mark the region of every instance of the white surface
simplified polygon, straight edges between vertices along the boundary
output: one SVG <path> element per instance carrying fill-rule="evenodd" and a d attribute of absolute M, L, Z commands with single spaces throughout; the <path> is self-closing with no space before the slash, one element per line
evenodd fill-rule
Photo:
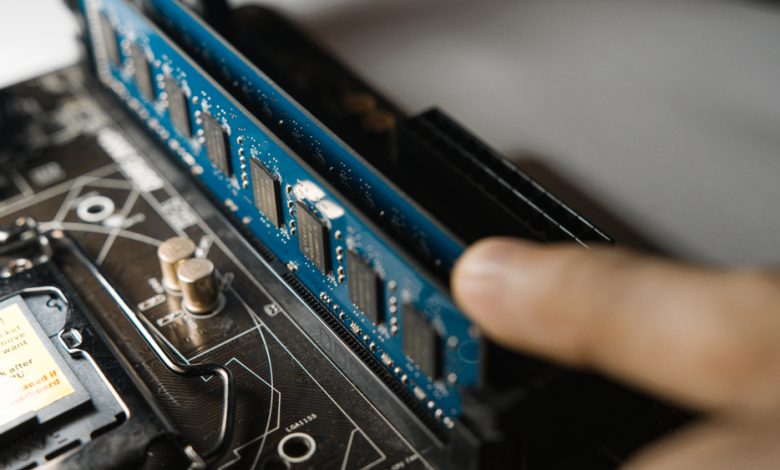
<path fill-rule="evenodd" d="M 511 158 L 532 153 L 659 245 L 681 256 L 728 263 L 767 263 L 780 261 L 777 239 L 780 232 L 780 99 L 780 10 L 768 2 L 713 0 L 501 0 L 487 1 L 459 0 L 275 0 L 271 2 L 285 8 L 309 30 L 367 78 L 411 112 L 436 103 Z M 66 54 L 53 51 L 49 45 L 65 46 L 72 38 L 72 22 L 54 0 L 6 1 L 0 8 L 0 82 L 19 75 L 19 69 L 34 70 L 33 62 L 50 66 L 73 53 L 72 43 Z"/>
<path fill-rule="evenodd" d="M 71 64 L 78 59 L 79 49 L 76 39 L 77 29 L 75 20 L 61 0 L 0 0 L 0 88 L 24 79 Z"/>

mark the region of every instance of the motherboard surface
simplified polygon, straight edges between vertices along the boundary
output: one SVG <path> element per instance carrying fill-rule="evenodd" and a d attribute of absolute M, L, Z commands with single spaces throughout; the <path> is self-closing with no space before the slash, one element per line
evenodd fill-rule
<path fill-rule="evenodd" d="M 403 417 L 407 413 L 386 393 L 370 399 L 341 370 L 347 364 L 370 381 L 366 367 L 345 347 L 338 367 L 301 331 L 300 322 L 332 335 L 305 307 L 229 223 L 192 184 L 188 176 L 162 158 L 150 159 L 157 151 L 134 140 L 142 136 L 132 123 L 86 92 L 84 71 L 77 66 L 7 90 L 5 106 L 17 109 L 18 129 L 2 157 L 4 173 L 0 185 L 0 225 L 10 225 L 21 216 L 34 218 L 42 231 L 61 230 L 71 235 L 156 332 L 172 355 L 185 363 L 218 362 L 232 370 L 236 389 L 235 425 L 230 449 L 218 463 L 219 468 L 284 468 L 292 460 L 301 468 L 423 468 L 429 464 L 408 436 L 417 436 L 430 445 L 437 440 L 418 430 L 404 436 L 385 416 Z M 215 378 L 182 379 L 169 373 L 144 345 L 133 328 L 113 306 L 97 303 L 100 320 L 181 432 L 197 448 L 207 448 L 217 436 L 222 396 Z M 157 249 L 162 242 L 176 235 L 194 240 L 201 256 L 213 261 L 226 302 L 218 313 L 202 318 L 183 313 L 180 297 L 168 294 L 161 284 Z M 89 279 L 70 279 L 90 301 Z M 146 464 L 154 468 L 164 463 L 166 455 L 152 456 Z M 7 460 L 6 468 L 16 467 L 15 461 Z"/>

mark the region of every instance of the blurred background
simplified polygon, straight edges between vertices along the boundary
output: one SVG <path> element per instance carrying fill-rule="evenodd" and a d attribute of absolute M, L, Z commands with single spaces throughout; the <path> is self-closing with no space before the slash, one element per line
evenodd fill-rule
<path fill-rule="evenodd" d="M 410 113 L 437 104 L 625 243 L 648 245 L 684 258 L 720 263 L 777 263 L 780 259 L 780 40 L 780 8 L 775 2 L 724 0 L 276 0 L 262 2 L 279 8 Z M 0 3 L 0 85 L 6 85 L 77 61 L 81 53 L 76 22 L 60 0 L 4 1 Z"/>

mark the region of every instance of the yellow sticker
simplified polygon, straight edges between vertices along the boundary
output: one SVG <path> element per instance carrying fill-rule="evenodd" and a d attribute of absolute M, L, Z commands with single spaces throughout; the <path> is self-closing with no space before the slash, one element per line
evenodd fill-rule
<path fill-rule="evenodd" d="M 0 425 L 7 423 L 16 418 L 27 413 L 39 410 L 62 398 L 72 394 L 75 390 L 38 335 L 18 304 L 12 304 L 0 309 Z"/>

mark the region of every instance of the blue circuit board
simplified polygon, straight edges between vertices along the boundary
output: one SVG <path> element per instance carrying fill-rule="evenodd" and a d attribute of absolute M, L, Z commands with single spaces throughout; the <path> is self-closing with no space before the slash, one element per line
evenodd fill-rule
<path fill-rule="evenodd" d="M 262 109 L 263 121 L 269 128 L 282 130 L 292 137 L 297 145 L 311 154 L 321 171 L 326 171 L 331 178 L 356 193 L 361 200 L 360 207 L 387 221 L 394 235 L 410 239 L 417 254 L 425 257 L 445 272 L 449 272 L 464 248 L 461 242 L 422 208 L 411 200 L 397 187 L 385 178 L 364 159 L 320 122 L 190 10 L 178 0 L 144 0 L 154 17 L 182 36 L 198 56 L 213 63 L 213 69 L 221 71 L 236 88 L 249 95 Z"/>
<path fill-rule="evenodd" d="M 425 274 L 416 262 L 221 87 L 134 6 L 123 0 L 81 0 L 80 5 L 85 17 L 99 79 L 128 105 L 182 164 L 188 166 L 195 177 L 278 258 L 282 260 L 299 281 L 320 298 L 334 316 L 443 424 L 451 428 L 461 412 L 460 389 L 477 385 L 480 367 L 480 339 L 476 330 L 454 304 L 443 286 Z M 381 186 L 386 202 L 403 223 L 420 232 L 436 255 L 450 264 L 463 248 L 429 222 L 402 197 L 386 194 L 383 180 L 357 161 L 341 160 L 344 170 L 357 178 L 356 184 Z M 441 344 L 441 374 L 430 378 L 403 352 L 404 308 L 419 312 L 435 331 Z M 348 289 L 351 274 L 346 257 L 355 253 L 378 275 L 381 321 L 376 323 L 355 305 Z M 301 139 L 310 139 L 322 147 L 323 157 L 344 149 L 356 155 L 293 102 L 288 109 L 278 96 L 273 101 L 297 123 Z M 252 167 L 259 164 L 279 186 L 281 199 L 275 219 L 258 210 Z M 310 232 L 313 220 L 323 224 L 326 242 L 304 250 L 301 238 L 305 226 Z M 226 141 L 214 149 L 214 125 Z M 173 99 L 174 88 L 185 96 L 184 107 Z M 170 15 L 186 13 L 171 2 Z M 248 81 L 254 71 L 248 70 L 242 78 Z M 223 148 L 224 161 L 214 157 Z M 207 35 L 208 29 L 197 30 L 190 31 Z M 182 16 L 175 21 L 193 21 Z"/>

